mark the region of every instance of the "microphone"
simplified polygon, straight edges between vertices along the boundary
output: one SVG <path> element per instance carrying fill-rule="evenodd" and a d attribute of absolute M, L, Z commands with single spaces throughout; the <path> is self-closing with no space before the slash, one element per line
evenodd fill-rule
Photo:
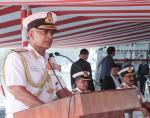
<path fill-rule="evenodd" d="M 66 58 L 72 62 L 73 63 L 74 63 L 69 57 L 62 55 L 58 52 L 53 53 L 56 55 L 54 56 L 61 56 Z M 99 83 L 95 80 L 91 78 L 90 77 L 91 80 L 95 82 L 95 83 L 101 87 L 101 84 Z M 77 68 L 82 71 L 84 72 L 82 68 L 76 64 L 75 63 L 76 68 Z"/>
<path fill-rule="evenodd" d="M 52 52 L 51 54 L 50 52 L 49 57 L 49 58 L 54 57 Z"/>
<path fill-rule="evenodd" d="M 58 52 L 53 53 L 57 56 L 60 56 L 60 53 Z"/>

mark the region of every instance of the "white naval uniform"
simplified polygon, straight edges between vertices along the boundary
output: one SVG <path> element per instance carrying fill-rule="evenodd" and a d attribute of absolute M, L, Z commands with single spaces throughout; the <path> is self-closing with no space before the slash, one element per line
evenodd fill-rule
<path fill-rule="evenodd" d="M 123 89 L 128 88 L 135 88 L 138 94 L 138 99 L 139 97 L 140 102 L 144 103 L 145 101 L 145 99 L 142 94 L 139 90 L 137 86 L 133 85 L 131 87 L 127 85 L 127 84 L 123 82 L 122 84 L 122 88 L 125 88 Z"/>
<path fill-rule="evenodd" d="M 37 93 L 37 92 L 39 89 L 32 86 L 26 81 L 26 78 L 23 65 L 21 61 L 20 56 L 15 52 L 11 52 L 13 53 L 9 54 L 6 60 L 5 67 L 6 85 L 7 86 L 11 86 L 16 85 L 23 86 L 29 91 L 33 94 Z M 33 49 L 31 45 L 30 45 L 26 48 L 29 50 L 33 50 L 37 56 L 35 59 L 35 57 L 30 51 L 22 52 L 21 52 L 24 56 L 26 60 L 30 74 L 31 77 L 34 82 L 37 83 L 43 79 L 43 76 L 44 72 L 47 68 L 47 63 L 48 55 L 46 52 L 44 57 L 40 55 Z M 47 103 L 54 100 L 56 95 L 56 91 L 62 89 L 58 81 L 54 75 L 51 75 L 51 82 L 46 82 L 46 84 L 42 92 L 38 97 L 39 99 L 45 103 Z M 20 101 L 15 99 L 12 94 L 7 91 L 6 92 L 6 114 L 10 114 L 14 113 L 18 111 L 24 110 L 28 108 L 30 108 L 24 104 Z M 51 84 L 53 89 L 54 87 L 54 92 L 51 94 L 50 94 L 46 91 L 51 87 L 49 87 Z M 65 87 L 65 85 L 62 79 L 60 77 L 60 80 L 62 84 L 63 87 Z"/>
<path fill-rule="evenodd" d="M 76 87 L 72 92 L 75 93 L 83 93 L 80 89 Z"/>
<path fill-rule="evenodd" d="M 137 87 L 134 85 L 131 86 L 131 87 L 127 85 L 127 84 L 123 82 L 122 84 L 122 88 L 126 89 L 127 88 L 135 88 L 138 95 L 138 98 L 140 103 L 144 103 L 145 101 L 145 100 L 142 94 L 139 90 L 138 87 Z M 139 110 L 136 110 L 132 112 L 132 117 L 136 118 L 136 117 L 140 118 L 144 118 L 143 114 L 141 110 L 137 111 Z M 127 113 L 126 115 L 128 115 Z M 138 115 L 137 116 L 137 114 L 138 114 Z"/>
<path fill-rule="evenodd" d="M 82 91 L 78 88 L 77 87 L 71 92 L 75 94 L 82 93 L 92 92 L 90 90 L 86 90 Z"/>

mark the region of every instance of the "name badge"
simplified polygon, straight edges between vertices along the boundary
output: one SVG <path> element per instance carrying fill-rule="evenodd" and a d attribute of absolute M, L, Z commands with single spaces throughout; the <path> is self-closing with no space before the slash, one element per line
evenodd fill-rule
<path fill-rule="evenodd" d="M 40 72 L 40 68 L 35 67 L 31 67 L 31 70 L 34 71 Z"/>

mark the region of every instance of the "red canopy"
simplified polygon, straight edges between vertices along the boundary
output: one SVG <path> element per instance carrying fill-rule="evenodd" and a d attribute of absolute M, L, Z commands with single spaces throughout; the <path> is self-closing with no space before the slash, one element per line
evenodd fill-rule
<path fill-rule="evenodd" d="M 0 47 L 6 47 L 21 46 L 21 5 L 29 5 L 29 6 L 33 13 L 41 11 L 51 11 L 55 12 L 58 16 L 58 20 L 57 25 L 60 32 L 54 36 L 54 40 L 53 47 L 93 47 L 102 45 L 124 43 L 142 41 L 149 41 L 150 37 L 150 1 L 142 0 L 42 0 L 22 0 L 19 3 L 18 0 L 8 0 L 4 2 L 0 2 L 1 6 L 0 7 Z"/>

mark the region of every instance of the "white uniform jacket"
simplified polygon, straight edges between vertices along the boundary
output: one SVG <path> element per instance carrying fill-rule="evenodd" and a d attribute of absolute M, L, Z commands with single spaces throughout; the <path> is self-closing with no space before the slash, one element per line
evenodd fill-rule
<path fill-rule="evenodd" d="M 6 60 L 5 65 L 4 72 L 5 70 L 5 82 L 6 86 L 12 86 L 16 85 L 23 86 L 30 92 L 33 94 L 38 93 L 36 92 L 40 89 L 35 87 L 34 87 L 28 83 L 25 74 L 24 67 L 21 60 L 19 55 L 15 52 L 13 52 L 9 54 Z M 45 56 L 42 56 L 37 53 L 30 44 L 27 48 L 28 51 L 21 52 L 25 58 L 28 67 L 29 73 L 34 83 L 39 83 L 43 78 L 45 70 L 46 72 L 47 66 L 48 53 L 45 53 Z M 62 88 L 59 83 L 55 76 L 56 75 L 51 74 L 50 77 L 49 81 L 47 81 L 41 93 L 38 97 L 39 99 L 45 103 L 47 103 L 55 99 L 56 93 L 56 91 L 60 90 Z M 15 112 L 23 110 L 28 108 L 28 106 L 27 106 L 20 101 L 14 98 L 14 96 L 5 89 L 6 93 L 6 112 L 7 114 L 11 114 Z M 66 86 L 59 75 L 59 78 L 64 88 Z M 55 90 L 51 93 L 48 93 L 49 88 L 53 88 Z"/>

